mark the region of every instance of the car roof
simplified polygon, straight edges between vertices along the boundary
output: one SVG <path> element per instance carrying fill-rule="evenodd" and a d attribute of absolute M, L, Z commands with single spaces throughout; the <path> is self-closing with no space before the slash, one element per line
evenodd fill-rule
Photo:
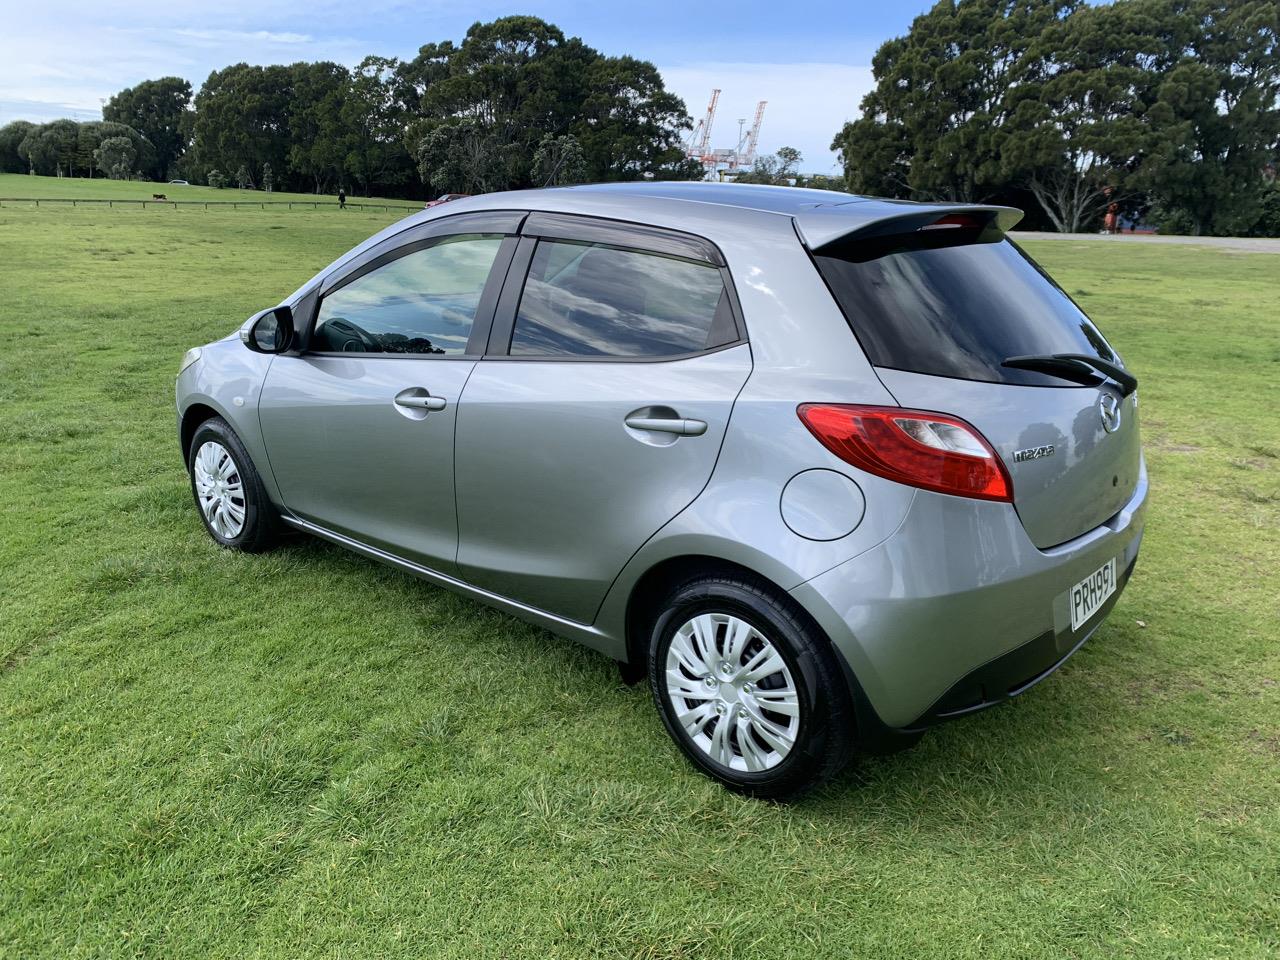
<path fill-rule="evenodd" d="M 562 189 L 577 192 L 623 194 L 638 198 L 657 197 L 700 203 L 707 203 L 791 215 L 816 207 L 869 202 L 869 198 L 843 192 L 781 186 L 708 181 L 668 181 L 664 182 L 628 182 L 595 184 L 567 187 Z"/>
<path fill-rule="evenodd" d="M 704 181 L 637 181 L 523 190 L 481 195 L 447 204 L 452 210 L 506 207 L 564 213 L 593 214 L 617 219 L 624 210 L 643 222 L 678 227 L 672 220 L 682 203 L 696 208 L 700 219 L 721 219 L 741 222 L 743 214 L 768 214 L 791 218 L 812 250 L 881 222 L 969 211 L 995 212 L 1006 231 L 1021 217 L 1021 212 L 1008 207 L 947 203 L 928 203 L 867 197 L 843 192 L 793 187 Z"/>

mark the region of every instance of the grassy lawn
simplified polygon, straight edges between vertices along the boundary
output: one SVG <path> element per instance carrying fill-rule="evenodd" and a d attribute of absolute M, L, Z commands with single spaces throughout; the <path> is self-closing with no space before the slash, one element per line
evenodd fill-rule
<path fill-rule="evenodd" d="M 305 539 L 260 558 L 216 550 L 196 519 L 175 439 L 172 381 L 183 350 L 229 332 L 395 214 L 3 207 L 0 218 L 0 957 L 181 956 L 961 958 L 974 957 L 1276 957 L 1280 944 L 1280 258 L 1090 240 L 1041 244 L 1032 250 L 1088 308 L 1138 371 L 1152 494 L 1147 537 L 1135 579 L 1106 627 L 1059 675 L 1012 705 L 933 731 L 914 752 L 860 762 L 843 781 L 791 808 L 738 799 L 695 774 L 666 737 L 645 689 L 622 687 L 610 662 L 557 638 L 334 547 Z"/>
<path fill-rule="evenodd" d="M 274 191 L 269 194 L 260 190 L 240 190 L 234 186 L 220 189 L 196 185 L 176 185 L 143 181 L 117 181 L 101 178 L 85 178 L 30 176 L 19 174 L 0 174 L 0 198 L 15 198 L 109 200 L 150 200 L 155 193 L 164 194 L 169 200 L 189 202 L 274 201 L 288 201 L 337 203 L 336 191 L 331 195 Z M 364 198 L 349 192 L 348 202 L 402 205 L 414 210 L 422 209 L 422 202 L 400 199 Z"/>

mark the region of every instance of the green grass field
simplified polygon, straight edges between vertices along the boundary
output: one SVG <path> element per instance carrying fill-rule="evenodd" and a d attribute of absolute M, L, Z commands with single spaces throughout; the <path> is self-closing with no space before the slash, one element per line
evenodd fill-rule
<path fill-rule="evenodd" d="M 622 687 L 610 662 L 555 637 L 327 544 L 303 539 L 265 557 L 216 550 L 195 515 L 175 438 L 172 380 L 185 348 L 224 335 L 395 215 L 367 213 L 47 208 L 0 211 L 0 957 L 222 957 L 1065 958 L 1274 958 L 1280 949 L 1280 258 L 1097 241 L 1043 243 L 1032 250 L 1088 308 L 1138 371 L 1152 496 L 1145 548 L 1131 587 L 1098 636 L 1056 676 L 1014 704 L 934 731 L 911 753 L 859 762 L 842 781 L 790 808 L 739 799 L 695 774 L 666 737 L 644 689 Z"/>
<path fill-rule="evenodd" d="M 66 200 L 150 200 L 155 193 L 164 194 L 169 200 L 184 202 L 292 202 L 337 204 L 336 191 L 331 195 L 254 190 L 240 190 L 233 186 L 221 189 L 195 185 L 175 185 L 145 181 L 117 181 L 101 178 L 62 178 L 13 174 L 0 174 L 0 200 L 7 198 Z M 400 199 L 366 198 L 349 193 L 348 200 L 352 204 L 368 203 L 399 205 L 415 210 L 422 209 L 422 202 Z"/>

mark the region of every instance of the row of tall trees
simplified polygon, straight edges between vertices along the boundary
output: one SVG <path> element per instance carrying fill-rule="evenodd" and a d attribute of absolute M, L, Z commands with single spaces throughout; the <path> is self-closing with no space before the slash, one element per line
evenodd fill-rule
<path fill-rule="evenodd" d="M 190 133 L 188 110 L 192 94 L 190 82 L 176 77 L 168 77 L 155 80 L 148 80 L 114 95 L 103 107 L 103 120 L 122 124 L 138 132 L 151 144 L 151 150 L 140 162 L 138 168 L 143 175 L 155 180 L 164 180 L 177 173 L 176 166 L 184 154 Z"/>
<path fill-rule="evenodd" d="M 320 192 L 342 182 L 366 192 L 395 193 L 423 183 L 436 192 L 478 192 L 568 181 L 700 176 L 702 170 L 684 160 L 679 133 L 690 125 L 683 102 L 666 90 L 654 65 L 628 57 L 607 57 L 536 17 L 518 16 L 473 25 L 462 42 L 428 43 L 411 62 L 370 56 L 353 70 L 328 62 L 263 67 L 239 64 L 212 73 L 195 97 L 189 150 L 181 167 L 200 180 L 211 170 L 260 169 L 266 165 L 283 172 L 290 185 Z"/>
<path fill-rule="evenodd" d="M 1122 0 L 1097 6 L 1074 0 L 945 0 L 914 21 L 908 35 L 883 43 L 873 60 L 876 87 L 862 100 L 862 117 L 845 125 L 832 143 L 843 159 L 847 182 L 854 191 L 911 199 L 1001 200 L 1020 190 L 1032 196 L 1053 228 L 1070 232 L 1094 227 L 1112 202 L 1131 215 L 1144 215 L 1177 232 L 1217 234 L 1280 231 L 1280 198 L 1274 180 L 1280 145 L 1280 6 L 1273 0 Z"/>
<path fill-rule="evenodd" d="M 155 151 L 151 142 L 137 130 L 125 124 L 109 121 L 77 122 L 66 118 L 43 124 L 15 121 L 0 129 L 0 172 L 29 172 L 42 175 L 99 176 L 124 179 L 154 165 Z"/>
<path fill-rule="evenodd" d="M 12 124 L 0 133 L 0 168 L 81 174 L 92 168 L 94 150 L 75 145 L 108 131 L 129 136 L 134 147 L 131 169 L 153 179 L 183 178 L 202 183 L 228 180 L 262 187 L 264 171 L 272 171 L 276 188 L 325 192 L 341 187 L 368 194 L 467 193 L 587 180 L 698 177 L 703 170 L 685 159 L 679 137 L 691 125 L 682 100 L 666 90 L 654 64 L 628 57 L 608 57 L 536 17 L 515 16 L 473 25 L 461 42 L 429 43 L 409 62 L 370 55 L 353 69 L 331 62 L 262 66 L 240 63 L 213 72 L 195 94 L 187 81 L 173 77 L 150 80 L 112 96 L 97 127 L 65 121 L 17 130 Z"/>
<path fill-rule="evenodd" d="M 418 58 L 398 68 L 398 79 L 408 87 L 401 98 L 411 105 L 406 137 L 422 181 L 464 192 L 582 179 L 594 181 L 635 179 L 647 173 L 659 178 L 701 177 L 701 167 L 684 159 L 679 133 L 691 125 L 682 100 L 666 90 L 655 65 L 630 57 L 608 57 L 535 17 L 519 16 L 473 26 L 459 46 L 450 42 L 422 46 Z"/>

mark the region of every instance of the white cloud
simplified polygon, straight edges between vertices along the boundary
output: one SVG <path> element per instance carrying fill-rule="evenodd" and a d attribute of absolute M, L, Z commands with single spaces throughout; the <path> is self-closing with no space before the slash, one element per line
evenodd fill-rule
<path fill-rule="evenodd" d="M 354 65 L 367 51 L 364 44 L 343 38 L 319 39 L 307 34 L 282 31 L 149 27 L 104 27 L 89 23 L 69 23 L 57 30 L 47 30 L 23 36 L 10 31 L 0 33 L 0 123 L 19 118 L 43 120 L 70 114 L 84 119 L 99 112 L 102 100 L 142 80 L 167 75 L 183 76 L 197 89 L 211 71 L 240 61 L 265 64 L 327 59 Z"/>
<path fill-rule="evenodd" d="M 734 147 L 739 135 L 738 118 L 744 118 L 749 128 L 759 99 L 768 101 L 761 127 L 759 153 L 769 153 L 784 145 L 799 148 L 804 158 L 802 171 L 814 173 L 836 173 L 835 154 L 829 149 L 831 141 L 845 121 L 857 117 L 860 100 L 874 85 L 871 67 L 832 63 L 702 63 L 695 65 L 672 65 L 659 67 L 668 88 L 682 97 L 695 121 L 704 115 L 713 87 L 722 91 L 711 135 L 711 147 Z"/>
<path fill-rule="evenodd" d="M 255 31 L 240 31 L 221 29 L 177 29 L 172 32 L 176 36 L 209 42 L 216 45 L 231 43 L 241 44 L 261 42 L 286 45 L 311 43 L 314 39 L 309 35 L 305 34 L 259 30 Z"/>
<path fill-rule="evenodd" d="M 344 0 L 221 0 L 213 6 L 205 0 L 61 0 L 54 4 L 31 3 L 5 10 L 4 28 L 0 30 L 0 124 L 18 118 L 45 120 L 58 116 L 96 117 L 102 100 L 145 79 L 169 75 L 186 77 L 197 90 L 211 71 L 239 62 L 266 64 L 330 59 L 354 66 L 366 53 L 381 52 L 378 44 L 349 37 L 348 26 L 356 18 L 378 17 L 403 6 L 406 0 L 362 0 L 357 10 Z M 420 17 L 446 5 L 445 0 L 418 0 L 414 6 Z"/>

